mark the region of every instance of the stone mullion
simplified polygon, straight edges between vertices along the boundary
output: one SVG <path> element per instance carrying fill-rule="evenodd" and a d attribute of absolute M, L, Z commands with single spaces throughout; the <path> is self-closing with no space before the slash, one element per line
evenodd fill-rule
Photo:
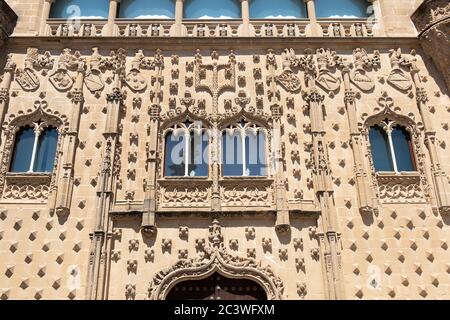
<path fill-rule="evenodd" d="M 78 141 L 79 125 L 81 113 L 81 109 L 84 101 L 83 94 L 84 68 L 84 64 L 80 63 L 74 89 L 71 93 L 71 102 L 72 104 L 69 129 L 65 136 L 65 140 L 63 144 L 64 148 L 61 171 L 63 172 L 59 174 L 58 183 L 58 187 L 54 205 L 53 207 L 58 215 L 65 214 L 69 212 L 72 196 L 74 177 L 74 167 L 76 152 Z"/>
<path fill-rule="evenodd" d="M 6 64 L 4 68 L 4 72 L 2 81 L 0 87 L 0 124 L 2 124 L 4 120 L 7 110 L 9 99 L 9 93 L 13 75 L 16 68 L 16 64 L 12 60 L 12 56 L 9 54 Z M 2 128 L 0 125 L 0 131 Z M 1 139 L 1 134 L 0 137 Z"/>
<path fill-rule="evenodd" d="M 350 81 L 349 68 L 343 68 L 343 77 L 345 89 L 345 103 L 347 111 L 348 121 L 350 133 L 350 139 L 353 155 L 355 165 L 354 170 L 358 195 L 359 207 L 361 213 L 370 213 L 376 210 L 376 202 L 374 192 L 370 185 L 370 181 L 366 169 L 364 159 L 364 150 L 362 145 L 363 137 L 357 126 L 357 118 L 355 94 L 351 88 Z"/>
<path fill-rule="evenodd" d="M 314 83 L 314 79 L 309 79 L 309 91 L 306 97 L 309 103 L 311 122 L 311 128 L 313 148 L 314 167 L 313 182 L 315 191 L 321 210 L 322 225 L 324 241 L 320 241 L 321 248 L 324 260 L 329 299 L 343 299 L 343 291 L 341 288 L 342 270 L 339 263 L 340 259 L 340 252 L 338 238 L 336 210 L 333 204 L 333 190 L 331 172 L 329 166 L 329 162 L 323 120 L 322 102 L 324 97 L 318 93 Z"/>
<path fill-rule="evenodd" d="M 436 198 L 432 197 L 432 200 L 437 201 L 437 205 L 440 211 L 450 213 L 450 190 L 449 181 L 446 174 L 442 168 L 441 162 L 438 155 L 436 143 L 436 132 L 433 126 L 427 106 L 428 99 L 426 91 L 420 84 L 420 76 L 419 71 L 414 67 L 412 71 L 412 76 L 416 89 L 417 104 L 422 118 L 425 132 L 425 143 L 430 154 L 432 178 L 434 183 Z"/>

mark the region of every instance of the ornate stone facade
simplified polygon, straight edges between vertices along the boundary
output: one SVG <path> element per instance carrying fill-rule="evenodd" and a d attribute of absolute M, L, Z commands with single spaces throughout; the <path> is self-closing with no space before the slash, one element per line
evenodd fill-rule
<path fill-rule="evenodd" d="M 425 52 L 409 18 L 415 8 L 413 0 L 397 4 L 391 1 L 373 0 L 376 24 L 360 19 L 249 21 L 196 21 L 125 21 L 112 19 L 85 21 L 78 28 L 57 19 L 47 19 L 50 0 L 8 1 L 19 15 L 18 25 L 6 48 L 0 90 L 1 143 L 0 183 L 0 299 L 164 299 L 176 284 L 218 273 L 226 277 L 252 280 L 263 288 L 270 299 L 449 299 L 450 275 L 450 167 L 449 142 L 450 102 L 440 74 L 436 73 Z M 241 121 L 260 129 L 266 137 L 268 171 L 265 177 L 224 177 L 219 161 L 221 132 Z M 186 121 L 200 121 L 209 134 L 209 164 L 207 177 L 165 177 L 165 134 Z M 52 125 L 59 132 L 53 172 L 48 174 L 10 173 L 10 166 L 17 130 L 28 123 L 43 121 Z M 370 143 L 369 128 L 384 121 L 402 125 L 410 135 L 416 170 L 412 172 L 376 172 Z M 390 13 L 398 10 L 398 30 Z M 28 19 L 30 4 L 37 11 Z"/>

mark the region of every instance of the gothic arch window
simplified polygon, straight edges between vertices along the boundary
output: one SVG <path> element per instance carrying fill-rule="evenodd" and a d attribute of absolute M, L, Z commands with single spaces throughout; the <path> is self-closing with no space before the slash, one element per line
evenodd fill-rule
<path fill-rule="evenodd" d="M 167 130 L 164 136 L 165 140 L 164 175 L 167 177 L 207 177 L 208 175 L 209 151 L 208 153 L 209 142 L 208 134 L 206 130 L 200 122 L 192 122 L 188 120 L 183 123 L 177 124 Z"/>
<path fill-rule="evenodd" d="M 412 172 L 417 171 L 417 167 L 415 159 L 414 150 L 411 135 L 405 127 L 386 119 L 382 123 L 371 126 L 369 132 L 369 137 L 373 162 L 376 171 L 395 172 Z"/>
<path fill-rule="evenodd" d="M 171 0 L 122 0 L 120 3 L 119 18 L 138 19 L 174 19 L 175 11 L 175 1 Z"/>
<path fill-rule="evenodd" d="M 239 0 L 222 0 L 218 1 L 204 0 L 186 0 L 184 6 L 184 18 L 187 19 L 241 19 L 241 9 Z"/>
<path fill-rule="evenodd" d="M 57 0 L 52 4 L 50 14 L 50 18 L 69 19 L 69 18 L 73 19 L 77 18 L 84 19 L 104 19 L 108 18 L 109 10 L 109 6 L 110 0 Z"/>
<path fill-rule="evenodd" d="M 267 149 L 266 145 L 267 137 L 266 131 L 261 126 L 243 120 L 238 123 L 231 125 L 224 130 L 222 134 L 222 176 L 267 176 Z"/>
<path fill-rule="evenodd" d="M 365 18 L 369 16 L 372 12 L 370 5 L 372 5 L 366 0 L 315 0 L 315 6 L 316 14 L 318 18 Z"/>
<path fill-rule="evenodd" d="M 307 18 L 307 12 L 306 5 L 304 0 L 279 0 L 275 1 L 271 0 L 252 0 L 250 3 L 250 19 L 294 19 Z"/>
<path fill-rule="evenodd" d="M 28 125 L 19 129 L 19 130 L 16 134 L 12 159 L 11 163 L 10 172 L 19 173 L 47 173 L 52 172 L 55 160 L 58 138 L 58 133 L 56 128 L 51 126 L 46 126 L 42 123 L 36 123 L 32 126 Z"/>

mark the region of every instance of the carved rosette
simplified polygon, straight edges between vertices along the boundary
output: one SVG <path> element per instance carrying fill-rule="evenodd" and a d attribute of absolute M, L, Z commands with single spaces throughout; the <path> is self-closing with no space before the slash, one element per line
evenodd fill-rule
<path fill-rule="evenodd" d="M 117 103 L 121 103 L 125 100 L 126 96 L 126 94 L 119 88 L 113 88 L 112 93 L 108 94 L 107 95 L 107 101 L 110 102 Z"/>

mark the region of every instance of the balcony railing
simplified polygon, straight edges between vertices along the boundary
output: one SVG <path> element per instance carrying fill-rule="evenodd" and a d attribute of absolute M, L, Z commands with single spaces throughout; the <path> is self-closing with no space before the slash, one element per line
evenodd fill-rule
<path fill-rule="evenodd" d="M 182 25 L 175 25 L 174 20 L 140 20 L 116 19 L 114 25 L 108 25 L 106 20 L 91 20 L 69 21 L 62 19 L 48 19 L 45 36 L 62 37 L 89 37 L 110 36 L 133 37 L 169 37 L 173 36 L 192 37 L 315 37 L 373 37 L 372 22 L 366 19 L 322 19 L 317 21 L 318 27 L 316 32 L 312 32 L 312 27 L 309 20 L 305 19 L 281 20 L 252 20 L 248 26 L 243 25 L 241 20 L 184 20 Z"/>

